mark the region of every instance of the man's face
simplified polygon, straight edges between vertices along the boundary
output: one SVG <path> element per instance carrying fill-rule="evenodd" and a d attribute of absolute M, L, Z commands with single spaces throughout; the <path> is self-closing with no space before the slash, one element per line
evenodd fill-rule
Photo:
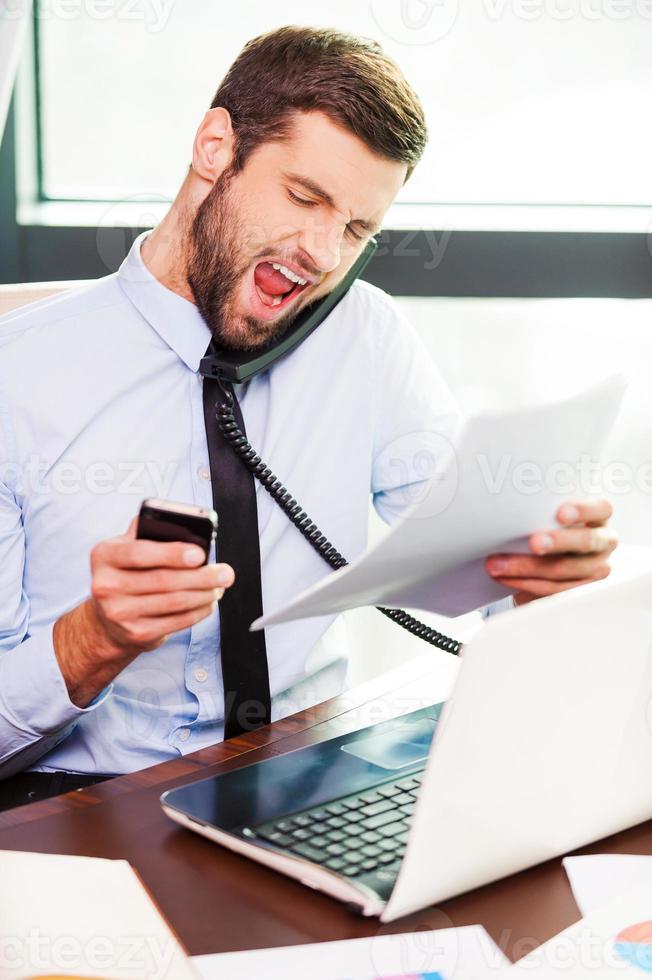
<path fill-rule="evenodd" d="M 320 113 L 301 113 L 296 116 L 291 140 L 264 143 L 251 154 L 240 174 L 223 173 L 198 209 L 192 225 L 187 277 L 199 310 L 221 346 L 233 349 L 256 349 L 283 335 L 301 309 L 332 291 L 348 271 L 372 235 L 378 231 L 385 213 L 405 181 L 406 166 L 373 153 L 362 141 Z"/>

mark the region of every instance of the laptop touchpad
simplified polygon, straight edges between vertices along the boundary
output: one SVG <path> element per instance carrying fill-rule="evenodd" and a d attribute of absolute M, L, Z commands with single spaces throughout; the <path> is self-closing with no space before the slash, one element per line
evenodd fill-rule
<path fill-rule="evenodd" d="M 387 770 L 396 770 L 414 765 L 427 758 L 437 721 L 428 717 L 412 721 L 408 721 L 387 732 L 352 741 L 341 746 L 342 750 L 366 762 Z"/>

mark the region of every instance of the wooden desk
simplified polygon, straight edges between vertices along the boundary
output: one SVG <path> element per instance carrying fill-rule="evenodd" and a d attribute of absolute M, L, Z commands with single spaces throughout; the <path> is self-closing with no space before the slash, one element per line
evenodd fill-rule
<path fill-rule="evenodd" d="M 278 722 L 247 736 L 81 791 L 0 814 L 0 848 L 127 859 L 135 866 L 191 954 L 288 945 L 367 936 L 375 934 L 481 923 L 510 958 L 517 959 L 580 917 L 559 858 L 388 925 L 359 917 L 335 901 L 176 826 L 160 810 L 159 797 L 163 790 L 294 749 L 390 717 L 382 696 L 415 689 L 433 667 L 427 656 L 332 700 Z M 587 848 L 584 852 L 652 853 L 652 821 Z"/>

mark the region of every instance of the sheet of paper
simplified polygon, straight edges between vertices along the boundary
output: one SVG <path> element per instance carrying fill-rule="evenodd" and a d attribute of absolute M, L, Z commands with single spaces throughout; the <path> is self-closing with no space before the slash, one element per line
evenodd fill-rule
<path fill-rule="evenodd" d="M 193 957 L 193 963 L 203 980 L 251 980 L 258 977 L 267 980 L 287 980 L 301 977 L 313 980 L 431 980 L 485 980 L 509 962 L 481 926 L 470 926 L 464 928 L 391 935 L 378 935 L 371 938 Z"/>
<path fill-rule="evenodd" d="M 652 886 L 648 883 L 639 885 L 598 909 L 532 952 L 512 966 L 506 973 L 506 979 L 521 975 L 533 980 L 561 976 L 579 980 L 584 977 L 591 980 L 608 980 L 625 977 L 634 979 L 652 971 Z"/>
<path fill-rule="evenodd" d="M 569 879 L 574 898 L 583 916 L 587 915 L 638 885 L 648 884 L 652 897 L 652 856 L 625 855 L 617 854 L 605 854 L 601 855 L 573 856 L 563 859 L 563 865 Z"/>
<path fill-rule="evenodd" d="M 578 494 L 586 497 L 587 463 L 598 460 L 617 414 L 626 385 L 622 376 L 614 376 L 571 398 L 550 404 L 479 416 L 466 421 L 452 446 L 443 452 L 433 478 L 423 486 L 418 499 L 375 547 L 348 566 L 326 577 L 280 609 L 272 611 L 251 624 L 254 629 L 299 618 L 338 613 L 357 606 L 370 605 L 398 606 L 432 611 L 449 616 L 459 615 L 508 595 L 510 591 L 492 581 L 483 568 L 483 559 L 493 552 L 526 550 L 526 537 L 538 529 L 555 526 L 555 513 L 562 502 Z"/>
<path fill-rule="evenodd" d="M 22 980 L 27 977 L 53 974 L 124 980 L 197 980 L 190 961 L 127 861 L 8 851 L 0 851 L 0 980 Z"/>

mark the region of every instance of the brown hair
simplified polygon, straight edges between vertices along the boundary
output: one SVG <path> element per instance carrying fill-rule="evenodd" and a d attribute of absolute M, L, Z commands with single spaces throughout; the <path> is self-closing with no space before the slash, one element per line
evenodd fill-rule
<path fill-rule="evenodd" d="M 291 134 L 293 117 L 297 112 L 320 111 L 356 135 L 373 151 L 392 160 L 407 164 L 409 177 L 423 153 L 428 138 L 422 105 L 399 68 L 382 50 L 377 42 L 328 29 L 287 26 L 249 41 L 229 70 L 210 105 L 227 109 L 232 117 L 236 139 L 234 173 L 242 169 L 250 153 L 263 142 L 287 139 Z"/>

